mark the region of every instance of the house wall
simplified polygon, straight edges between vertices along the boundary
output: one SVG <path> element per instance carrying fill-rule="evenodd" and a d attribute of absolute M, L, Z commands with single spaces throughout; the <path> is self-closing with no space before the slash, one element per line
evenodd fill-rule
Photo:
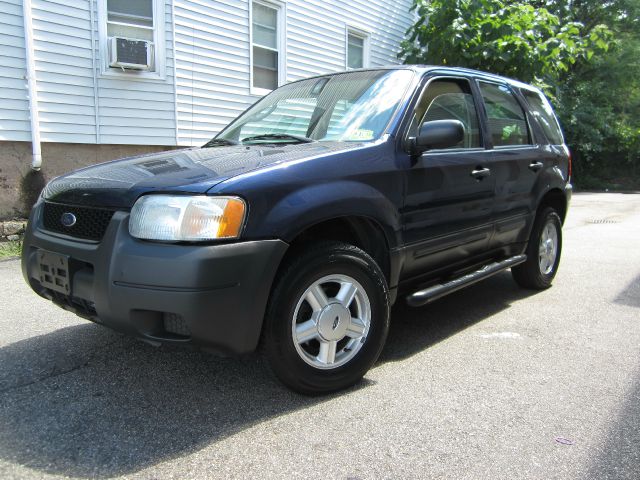
<path fill-rule="evenodd" d="M 203 143 L 221 129 L 255 100 L 249 93 L 249 0 L 175 0 L 175 29 L 177 109 L 178 127 L 177 131 L 178 145 L 197 145 Z"/>
<path fill-rule="evenodd" d="M 96 130 L 94 96 L 94 84 L 95 80 L 92 69 L 92 50 L 90 22 L 90 2 L 81 0 L 32 0 L 32 7 L 35 73 L 37 88 L 37 100 L 40 122 L 41 142 L 96 143 Z"/>
<path fill-rule="evenodd" d="M 240 113 L 260 97 L 250 93 L 250 33 L 249 14 L 250 0 L 175 0 L 177 119 L 177 144 L 182 145 L 199 145 L 209 139 Z M 397 54 L 400 42 L 413 19 L 410 12 L 411 0 L 388 2 L 384 0 L 289 0 L 281 4 L 286 13 L 285 78 L 287 82 L 319 74 L 344 70 L 346 66 L 346 25 L 369 33 L 369 66 L 380 66 L 398 63 Z"/>
<path fill-rule="evenodd" d="M 96 65 L 99 129 L 99 143 L 108 144 L 153 145 L 176 145 L 176 135 L 173 36 L 172 0 L 165 0 L 163 29 L 164 33 L 165 62 L 160 80 L 150 79 L 133 79 L 127 74 L 117 77 L 111 77 L 101 74 L 100 61 Z M 98 32 L 99 15 L 96 9 L 94 16 L 94 32 Z M 96 51 L 99 46 L 98 36 L 95 35 Z M 95 9 L 100 0 L 92 0 Z"/>
<path fill-rule="evenodd" d="M 35 172 L 30 169 L 31 151 L 31 142 L 0 141 L 0 220 L 26 217 L 44 185 L 50 180 L 67 172 L 90 165 L 115 159 L 176 148 L 162 145 L 139 145 L 83 144 L 48 142 L 42 144 L 42 155 L 46 162 L 40 171 Z"/>
<path fill-rule="evenodd" d="M 197 145 L 210 138 L 259 97 L 250 92 L 250 38 L 249 11 L 251 0 L 166 0 L 164 16 L 165 65 L 160 79 L 139 79 L 132 75 L 109 76 L 102 73 L 98 21 L 98 4 L 104 0 L 32 0 L 35 66 L 42 141 L 97 144 L 162 145 Z M 388 2 L 381 0 L 289 0 L 281 4 L 286 12 L 285 81 L 291 81 L 318 74 L 344 70 L 346 65 L 346 25 L 369 32 L 369 67 L 397 63 L 396 55 L 401 40 L 412 19 L 409 11 L 411 0 Z M 0 100 L 0 141 L 30 141 L 30 131 L 25 73 L 24 37 L 21 0 L 3 0 L 0 21 L 4 28 L 0 32 Z"/>
<path fill-rule="evenodd" d="M 124 156 L 170 148 L 203 144 L 260 97 L 250 89 L 250 0 L 164 0 L 164 65 L 157 78 L 141 78 L 136 74 L 103 71 L 104 54 L 100 44 L 100 5 L 107 0 L 32 0 L 35 71 L 42 146 L 43 168 L 37 175 L 30 172 L 31 141 L 22 10 L 22 0 L 0 0 L 0 160 L 0 219 L 23 214 L 30 208 L 29 200 L 37 186 L 55 176 L 79 167 Z M 283 0 L 279 2 L 285 16 L 283 83 L 314 75 L 346 69 L 346 26 L 354 27 L 369 34 L 368 67 L 395 63 L 400 41 L 414 17 L 409 11 L 411 0 Z"/>
<path fill-rule="evenodd" d="M 287 82 L 328 72 L 344 70 L 346 66 L 346 26 L 352 27 L 369 33 L 369 66 L 373 67 L 399 63 L 397 56 L 399 45 L 414 17 L 409 10 L 412 4 L 411 0 L 388 1 L 384 0 L 294 0 L 287 3 L 288 24 L 287 29 Z"/>
<path fill-rule="evenodd" d="M 1 0 L 0 5 L 0 65 L 0 140 L 30 141 L 30 120 L 25 75 L 26 68 L 24 34 L 22 11 L 22 0 Z"/>
<path fill-rule="evenodd" d="M 174 99 L 173 30 L 171 0 L 165 2 L 164 28 L 166 60 L 161 79 L 135 79 L 131 75 L 113 76 L 103 75 L 100 62 L 101 56 L 98 33 L 98 0 L 32 0 L 35 72 L 38 95 L 37 101 L 40 119 L 41 141 L 89 144 L 176 145 L 176 129 Z M 0 83 L 0 141 L 30 141 L 29 107 L 25 77 L 26 71 L 22 6 L 21 0 L 2 0 L 0 15 Z"/>

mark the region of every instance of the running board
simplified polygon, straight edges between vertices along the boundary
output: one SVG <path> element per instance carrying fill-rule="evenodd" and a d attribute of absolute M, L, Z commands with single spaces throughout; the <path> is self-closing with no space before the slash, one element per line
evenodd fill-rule
<path fill-rule="evenodd" d="M 415 307 L 422 306 L 455 291 L 472 284 L 490 277 L 506 269 L 522 263 L 526 261 L 527 257 L 525 254 L 512 257 L 499 262 L 490 263 L 475 271 L 452 280 L 445 283 L 435 285 L 419 291 L 407 296 L 407 302 L 410 306 Z"/>

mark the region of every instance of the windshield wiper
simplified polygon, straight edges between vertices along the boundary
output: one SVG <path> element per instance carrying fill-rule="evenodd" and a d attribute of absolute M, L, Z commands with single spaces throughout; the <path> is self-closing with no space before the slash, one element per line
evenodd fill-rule
<path fill-rule="evenodd" d="M 242 143 L 254 141 L 267 140 L 278 140 L 293 141 L 296 143 L 310 143 L 316 141 L 312 139 L 304 136 L 291 134 L 282 133 L 274 134 L 264 134 L 247 137 L 242 139 Z M 285 142 L 277 142 L 280 143 L 287 143 Z"/>
<path fill-rule="evenodd" d="M 238 145 L 238 142 L 236 141 L 231 140 L 222 138 L 213 138 L 202 146 L 201 148 L 206 148 L 220 146 L 227 146 Z"/>

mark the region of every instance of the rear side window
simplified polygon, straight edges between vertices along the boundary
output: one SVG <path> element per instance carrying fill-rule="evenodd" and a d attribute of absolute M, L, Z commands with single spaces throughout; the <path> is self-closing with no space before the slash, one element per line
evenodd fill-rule
<path fill-rule="evenodd" d="M 531 113 L 536 119 L 539 124 L 542 128 L 545 134 L 551 143 L 555 145 L 559 145 L 564 143 L 562 133 L 557 120 L 550 104 L 546 98 L 540 93 L 523 89 L 522 92 L 529 104 Z"/>
<path fill-rule="evenodd" d="M 524 111 L 511 91 L 506 85 L 501 85 L 483 82 L 479 82 L 480 88 L 487 112 L 488 124 L 494 147 L 503 146 L 526 145 L 530 144 L 528 128 Z"/>

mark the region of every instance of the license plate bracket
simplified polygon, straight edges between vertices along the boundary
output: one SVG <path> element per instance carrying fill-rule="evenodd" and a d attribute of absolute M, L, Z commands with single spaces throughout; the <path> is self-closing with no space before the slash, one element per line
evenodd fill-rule
<path fill-rule="evenodd" d="M 37 255 L 39 267 L 41 285 L 54 291 L 67 295 L 71 294 L 69 272 L 69 257 L 65 255 L 60 254 L 43 250 L 38 250 Z"/>

